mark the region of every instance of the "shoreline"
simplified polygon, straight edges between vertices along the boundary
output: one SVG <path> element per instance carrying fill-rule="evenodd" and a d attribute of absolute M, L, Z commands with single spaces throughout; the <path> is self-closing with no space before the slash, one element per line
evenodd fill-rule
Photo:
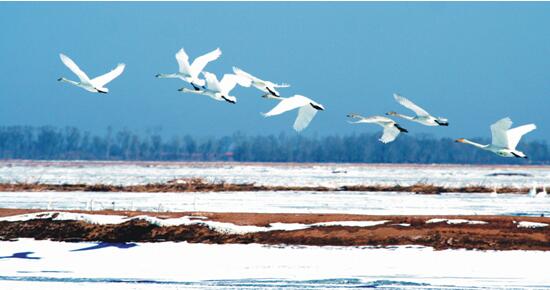
<path fill-rule="evenodd" d="M 430 184 L 416 184 L 408 186 L 394 185 L 354 185 L 334 187 L 316 186 L 278 186 L 258 185 L 251 183 L 242 183 L 236 184 L 221 182 L 208 182 L 201 178 L 186 178 L 184 179 L 176 179 L 163 183 L 154 183 L 142 185 L 120 185 L 98 184 L 53 184 L 31 183 L 0 183 L 0 192 L 44 192 L 48 191 L 67 192 L 75 191 L 90 192 L 151 192 L 155 193 L 172 192 L 180 193 L 193 192 L 244 192 L 273 191 L 308 191 L 331 192 L 408 192 L 418 194 L 464 193 L 492 193 L 496 190 L 497 193 L 502 193 L 525 194 L 529 192 L 529 188 L 520 188 L 507 186 L 494 188 L 486 186 L 472 186 L 450 187 L 439 186 Z"/>
<path fill-rule="evenodd" d="M 327 214 L 287 214 L 241 213 L 186 212 L 76 211 L 50 210 L 0 209 L 0 240 L 13 240 L 19 238 L 51 239 L 57 241 L 77 242 L 92 241 L 117 243 L 130 242 L 160 242 L 167 241 L 215 244 L 247 244 L 254 243 L 270 245 L 355 246 L 370 246 L 385 247 L 401 245 L 416 245 L 432 247 L 438 250 L 452 249 L 503 250 L 550 250 L 550 218 L 543 217 L 493 216 L 458 216 L 434 215 L 418 216 Z M 111 221 L 118 218 L 118 222 Z"/>

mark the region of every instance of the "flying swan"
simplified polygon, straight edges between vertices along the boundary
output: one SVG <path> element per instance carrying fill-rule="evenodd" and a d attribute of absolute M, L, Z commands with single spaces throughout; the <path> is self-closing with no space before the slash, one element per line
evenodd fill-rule
<path fill-rule="evenodd" d="M 401 131 L 402 132 L 406 133 L 409 131 L 403 128 L 393 120 L 389 118 L 382 116 L 378 116 L 364 117 L 357 114 L 349 114 L 346 116 L 359 120 L 354 122 L 347 121 L 352 124 L 365 123 L 373 123 L 378 125 L 383 128 L 383 134 L 379 140 L 380 141 L 385 144 L 391 142 L 395 140 Z"/>
<path fill-rule="evenodd" d="M 535 124 L 529 124 L 511 129 L 512 123 L 510 118 L 506 117 L 491 125 L 492 139 L 492 143 L 487 145 L 480 144 L 463 138 L 455 140 L 457 142 L 469 144 L 484 150 L 490 151 L 500 156 L 505 157 L 528 158 L 523 152 L 516 150 L 516 147 L 522 136 L 536 129 Z"/>
<path fill-rule="evenodd" d="M 325 108 L 320 104 L 304 96 L 300 95 L 296 95 L 287 98 L 277 97 L 273 97 L 281 101 L 278 105 L 268 112 L 263 114 L 265 117 L 269 117 L 281 114 L 288 111 L 299 108 L 297 117 L 294 123 L 293 128 L 298 132 L 299 132 L 306 128 L 319 110 L 325 110 Z"/>
<path fill-rule="evenodd" d="M 415 112 L 416 116 L 413 117 L 405 115 L 400 114 L 392 111 L 385 114 L 388 115 L 395 116 L 419 123 L 428 126 L 449 126 L 448 120 L 444 118 L 431 116 L 429 113 L 411 101 L 397 94 L 393 94 L 396 101 L 405 107 Z"/>
<path fill-rule="evenodd" d="M 233 74 L 225 74 L 219 82 L 217 78 L 213 73 L 203 72 L 204 76 L 206 80 L 206 85 L 201 88 L 195 90 L 191 90 L 186 88 L 181 88 L 177 90 L 185 93 L 190 93 L 199 94 L 211 97 L 213 99 L 219 101 L 226 101 L 230 103 L 235 104 L 237 101 L 236 97 L 230 95 L 230 91 L 238 84 L 244 87 L 250 87 L 250 80 Z"/>
<path fill-rule="evenodd" d="M 178 63 L 179 71 L 175 73 L 169 74 L 157 74 L 156 77 L 159 78 L 178 78 L 189 83 L 198 91 L 201 87 L 205 85 L 205 80 L 199 78 L 200 74 L 204 69 L 208 63 L 217 59 L 221 56 L 222 53 L 220 49 L 218 48 L 208 53 L 198 57 L 194 60 L 192 64 L 189 64 L 189 58 L 183 48 L 182 48 L 174 55 Z"/>
<path fill-rule="evenodd" d="M 233 72 L 236 74 L 251 80 L 251 85 L 262 91 L 267 93 L 261 96 L 265 98 L 270 98 L 271 96 L 280 97 L 280 93 L 275 88 L 286 88 L 291 86 L 285 83 L 281 84 L 277 84 L 270 81 L 266 81 L 258 78 L 236 67 L 233 67 Z"/>
<path fill-rule="evenodd" d="M 63 77 L 59 78 L 58 81 L 66 82 L 71 84 L 82 88 L 90 92 L 99 93 L 108 93 L 109 89 L 104 86 L 116 78 L 124 71 L 125 66 L 126 65 L 122 63 L 118 64 L 116 68 L 105 74 L 90 80 L 86 73 L 81 70 L 71 59 L 64 54 L 60 53 L 59 55 L 62 62 L 79 78 L 79 82 L 67 79 Z"/>

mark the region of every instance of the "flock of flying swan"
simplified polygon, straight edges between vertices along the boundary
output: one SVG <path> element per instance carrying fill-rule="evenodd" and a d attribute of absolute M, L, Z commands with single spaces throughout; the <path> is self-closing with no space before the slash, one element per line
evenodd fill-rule
<path fill-rule="evenodd" d="M 175 55 L 178 65 L 178 71 L 174 73 L 156 75 L 157 78 L 175 78 L 180 79 L 189 84 L 193 89 L 184 87 L 177 90 L 184 93 L 204 95 L 218 101 L 223 101 L 233 104 L 237 103 L 237 98 L 229 93 L 238 85 L 244 87 L 253 86 L 264 93 L 261 97 L 280 101 L 277 105 L 267 113 L 261 113 L 266 117 L 276 116 L 289 111 L 297 109 L 298 113 L 292 128 L 299 132 L 306 128 L 318 112 L 324 110 L 324 106 L 303 95 L 294 95 L 290 97 L 282 97 L 277 89 L 291 87 L 287 83 L 279 84 L 259 78 L 234 66 L 233 73 L 224 74 L 220 81 L 215 74 L 205 71 L 206 66 L 220 57 L 222 53 L 219 48 L 196 58 L 189 64 L 189 57 L 182 47 Z M 462 143 L 469 144 L 478 148 L 492 152 L 503 157 L 528 158 L 525 154 L 516 148 L 522 136 L 537 128 L 533 123 L 513 128 L 511 118 L 503 118 L 490 126 L 492 135 L 492 144 L 481 144 L 462 138 L 455 141 Z M 108 93 L 109 89 L 105 86 L 123 73 L 126 64 L 118 64 L 116 68 L 105 74 L 91 79 L 66 55 L 60 54 L 61 61 L 78 77 L 79 81 L 75 81 L 60 77 L 58 81 L 66 82 L 94 93 Z M 447 118 L 435 117 L 422 108 L 403 96 L 394 93 L 395 100 L 404 107 L 414 112 L 414 116 L 404 115 L 393 111 L 385 114 L 391 116 L 419 123 L 426 126 L 449 126 Z M 392 119 L 388 117 L 375 115 L 375 116 L 364 117 L 358 114 L 347 114 L 348 117 L 355 121 L 347 121 L 352 124 L 369 123 L 377 124 L 383 128 L 383 133 L 379 140 L 383 143 L 393 142 L 400 134 L 409 132 Z"/>

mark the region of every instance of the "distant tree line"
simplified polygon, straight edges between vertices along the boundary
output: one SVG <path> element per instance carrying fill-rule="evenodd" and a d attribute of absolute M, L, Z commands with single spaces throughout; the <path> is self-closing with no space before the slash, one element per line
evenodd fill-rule
<path fill-rule="evenodd" d="M 47 126 L 41 127 L 17 126 L 0 126 L 0 159 L 73 160 L 147 160 L 170 161 L 224 161 L 275 162 L 308 162 L 425 163 L 540 164 L 550 164 L 550 151 L 547 143 L 539 140 L 521 144 L 517 147 L 529 156 L 529 160 L 521 160 L 513 158 L 502 158 L 495 155 L 464 144 L 459 144 L 448 138 L 440 139 L 422 135 L 410 136 L 400 136 L 396 141 L 389 144 L 383 144 L 378 141 L 379 134 L 354 134 L 343 136 L 327 136 L 307 137 L 296 134 L 263 135 L 251 136 L 239 133 L 224 137 L 198 138 L 189 135 L 175 136 L 164 139 L 159 133 L 138 134 L 126 129 L 115 132 L 109 128 L 104 135 L 93 135 L 73 127 L 61 128 Z M 490 141 L 477 138 L 481 143 Z"/>

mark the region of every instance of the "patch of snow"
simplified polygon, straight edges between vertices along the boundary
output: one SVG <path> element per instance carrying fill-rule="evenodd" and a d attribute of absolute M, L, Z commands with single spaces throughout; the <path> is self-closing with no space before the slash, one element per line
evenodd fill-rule
<path fill-rule="evenodd" d="M 547 225 L 549 224 L 536 222 L 520 221 L 517 226 L 519 228 L 537 228 L 544 227 L 549 226 Z"/>
<path fill-rule="evenodd" d="M 436 218 L 426 221 L 426 223 L 436 223 L 445 222 L 445 220 L 447 224 L 488 224 L 488 222 L 482 221 L 473 220 L 461 219 L 449 219 L 437 218 Z"/>
<path fill-rule="evenodd" d="M 194 216 L 185 216 L 177 218 L 168 218 L 164 219 L 145 215 L 130 217 L 115 215 L 89 214 L 64 212 L 39 212 L 34 213 L 3 217 L 0 217 L 0 221 L 7 221 L 11 222 L 18 221 L 26 221 L 34 219 L 47 219 L 51 218 L 57 221 L 82 221 L 94 224 L 119 224 L 133 220 L 144 220 L 152 224 L 161 226 L 198 225 L 208 226 L 211 229 L 221 233 L 230 234 L 241 234 L 259 232 L 277 231 L 281 230 L 285 231 L 289 231 L 305 229 L 312 227 L 341 226 L 368 227 L 383 224 L 389 221 L 346 221 L 324 222 L 311 224 L 289 223 L 271 223 L 268 227 L 264 227 L 247 225 L 238 225 L 231 223 L 206 220 L 196 220 Z"/>

